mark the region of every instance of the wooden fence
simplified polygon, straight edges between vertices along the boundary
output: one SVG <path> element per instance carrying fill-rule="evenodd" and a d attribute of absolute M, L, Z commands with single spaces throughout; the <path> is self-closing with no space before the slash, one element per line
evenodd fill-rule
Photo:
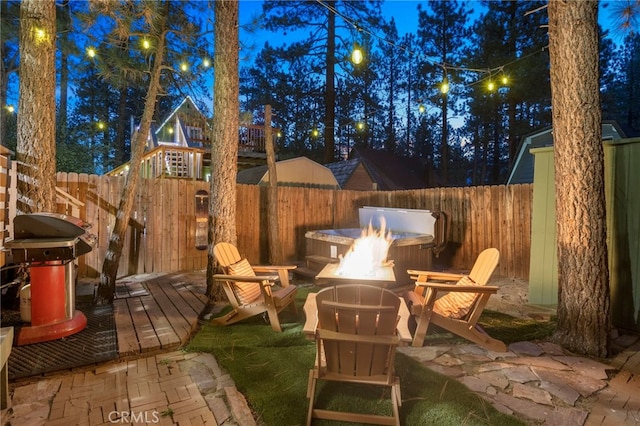
<path fill-rule="evenodd" d="M 402 191 L 352 191 L 286 187 L 279 187 L 279 214 L 281 239 L 286 259 L 291 262 L 304 260 L 306 248 L 305 233 L 310 230 L 358 227 L 358 208 L 367 205 L 373 206 L 441 210 L 448 213 L 451 223 L 448 247 L 435 262 L 438 266 L 459 269 L 469 269 L 479 252 L 486 247 L 495 246 L 502 252 L 498 275 L 527 279 L 529 273 L 532 185 L 521 185 L 423 189 Z M 143 179 L 136 198 L 118 275 L 166 271 L 206 269 L 206 252 L 195 249 L 195 192 L 201 189 L 209 191 L 209 183 L 180 179 Z M 123 182 L 123 178 L 68 173 L 58 173 L 58 186 L 85 203 L 80 212 L 81 218 L 92 224 L 91 232 L 98 237 L 97 248 L 81 259 L 79 273 L 83 276 L 98 276 L 106 252 Z M 252 262 L 264 262 L 268 259 L 266 187 L 237 185 L 237 230 L 239 250 Z"/>

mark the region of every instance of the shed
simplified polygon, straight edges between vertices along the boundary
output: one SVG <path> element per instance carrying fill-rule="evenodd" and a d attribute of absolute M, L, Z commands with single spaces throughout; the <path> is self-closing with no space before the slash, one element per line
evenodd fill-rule
<path fill-rule="evenodd" d="M 355 158 L 353 159 L 331 163 L 326 165 L 333 173 L 341 189 L 348 190 L 357 190 L 364 191 L 377 190 L 377 185 L 366 168 L 361 158 Z"/>
<path fill-rule="evenodd" d="M 619 328 L 640 331 L 640 199 L 636 187 L 640 179 L 640 138 L 604 141 L 607 239 L 610 278 L 611 318 L 614 325 Z M 555 195 L 554 184 L 553 147 L 531 149 L 535 159 L 532 216 L 532 225 L 529 285 L 529 303 L 535 305 L 556 306 L 558 287 L 556 241 Z"/>
<path fill-rule="evenodd" d="M 339 185 L 331 170 L 324 166 L 305 157 L 298 157 L 276 162 L 276 172 L 279 185 L 314 187 L 332 189 L 340 189 Z M 265 165 L 238 171 L 237 178 L 237 183 L 244 184 L 263 185 L 267 185 L 269 181 L 269 173 L 267 165 Z"/>
<path fill-rule="evenodd" d="M 349 190 L 398 190 L 424 188 L 428 186 L 425 178 L 428 174 L 426 163 L 422 158 L 400 156 L 388 151 L 361 147 L 354 147 L 348 160 L 325 164 L 334 174 L 342 189 Z"/>
<path fill-rule="evenodd" d="M 506 184 L 513 184 L 532 183 L 534 180 L 534 156 L 531 152 L 532 149 L 553 146 L 553 141 L 552 128 L 550 126 L 532 133 L 523 137 L 518 148 L 516 157 L 513 164 Z M 603 140 L 620 140 L 627 137 L 619 125 L 614 121 L 603 121 L 602 126 L 602 134 Z M 632 137 L 638 135 L 628 135 Z"/>

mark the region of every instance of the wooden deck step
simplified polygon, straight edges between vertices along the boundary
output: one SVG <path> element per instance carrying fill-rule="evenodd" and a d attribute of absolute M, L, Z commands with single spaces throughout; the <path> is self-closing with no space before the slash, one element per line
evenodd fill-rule
<path fill-rule="evenodd" d="M 309 279 L 314 279 L 318 272 L 312 269 L 302 266 L 297 268 L 293 271 L 293 272 L 295 276 L 302 278 Z"/>
<path fill-rule="evenodd" d="M 155 352 L 175 348 L 188 342 L 197 326 L 199 317 L 207 303 L 206 290 L 206 278 L 204 273 L 172 273 L 168 274 L 154 274 L 139 280 L 131 280 L 119 283 L 120 287 L 114 305 L 114 311 L 118 344 L 118 351 L 121 358 L 133 356 L 145 352 Z"/>
<path fill-rule="evenodd" d="M 323 268 L 326 264 L 333 263 L 337 263 L 341 260 L 339 258 L 335 258 L 318 255 L 309 255 L 304 257 L 307 263 L 308 266 L 309 264 L 310 263 L 321 264 Z"/>

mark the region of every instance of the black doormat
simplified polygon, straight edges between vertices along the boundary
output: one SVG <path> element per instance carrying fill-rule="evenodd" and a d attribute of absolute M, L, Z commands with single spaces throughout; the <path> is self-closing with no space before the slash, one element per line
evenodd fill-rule
<path fill-rule="evenodd" d="M 65 338 L 22 346 L 13 346 L 8 362 L 8 373 L 9 379 L 15 379 L 29 377 L 98 363 L 115 359 L 118 357 L 116 330 L 112 305 L 96 306 L 91 303 L 76 303 L 76 309 L 84 313 L 87 319 L 87 327 L 83 330 Z M 19 311 L 8 312 L 5 310 L 2 314 L 2 327 L 11 326 L 18 327 L 22 325 Z"/>

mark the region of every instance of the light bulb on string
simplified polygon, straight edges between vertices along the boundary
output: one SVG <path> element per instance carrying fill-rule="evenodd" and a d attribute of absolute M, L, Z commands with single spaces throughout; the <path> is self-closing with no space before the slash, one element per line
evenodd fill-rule
<path fill-rule="evenodd" d="M 443 94 L 447 94 L 449 90 L 449 84 L 447 79 L 445 78 L 441 84 L 440 89 L 441 93 Z"/>
<path fill-rule="evenodd" d="M 364 53 L 361 47 L 356 43 L 354 43 L 350 58 L 352 63 L 356 65 L 358 65 L 362 63 L 364 59 Z"/>

